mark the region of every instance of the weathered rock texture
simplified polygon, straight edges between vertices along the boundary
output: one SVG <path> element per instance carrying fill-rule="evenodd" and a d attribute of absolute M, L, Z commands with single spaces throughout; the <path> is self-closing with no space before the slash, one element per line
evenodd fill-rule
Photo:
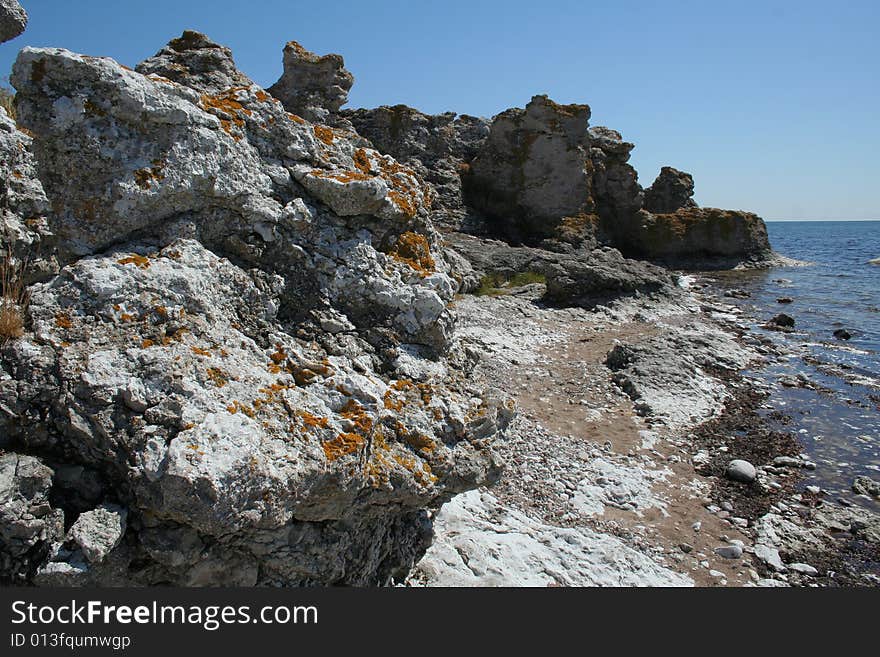
<path fill-rule="evenodd" d="M 696 203 L 692 198 L 694 191 L 694 181 L 691 175 L 665 165 L 654 182 L 645 192 L 644 207 L 647 211 L 660 214 L 673 213 L 680 209 L 697 207 Z"/>
<path fill-rule="evenodd" d="M 437 194 L 432 210 L 432 219 L 435 225 L 457 230 L 466 221 L 469 213 L 462 196 L 461 174 L 476 155 L 480 146 L 489 134 L 489 121 L 478 117 L 448 113 L 436 115 L 427 115 L 403 105 L 391 107 L 385 106 L 370 110 L 347 110 L 342 112 L 343 118 L 349 121 L 358 133 L 369 140 L 380 152 L 388 154 L 419 173 L 424 180 L 432 185 Z"/>
<path fill-rule="evenodd" d="M 760 264 L 768 259 L 772 254 L 764 220 L 752 213 L 711 208 L 686 207 L 669 214 L 657 214 L 641 213 L 641 221 L 626 250 L 631 256 L 646 258 L 673 265 L 682 264 L 699 268 L 731 268 L 741 264 Z"/>
<path fill-rule="evenodd" d="M 214 42 L 205 35 L 195 31 L 185 30 L 181 37 L 174 39 L 152 57 L 139 64 L 136 68 L 137 72 L 147 75 L 159 76 L 203 92 L 213 94 L 220 93 L 234 87 L 250 87 L 253 83 L 249 78 L 237 70 L 230 49 Z"/>
<path fill-rule="evenodd" d="M 634 144 L 624 141 L 619 132 L 602 126 L 589 127 L 590 108 L 585 105 L 559 105 L 545 96 L 535 96 L 525 109 L 509 109 L 491 121 L 449 113 L 430 117 L 404 105 L 342 112 L 341 118 L 379 149 L 414 168 L 438 192 L 433 217 L 445 230 L 458 230 L 504 239 L 510 243 L 566 252 L 576 249 L 587 253 L 600 244 L 615 247 L 628 256 L 656 260 L 667 264 L 716 268 L 765 262 L 772 256 L 762 220 L 751 213 L 698 208 L 693 200 L 693 177 L 667 166 L 647 192 L 639 184 L 637 171 L 628 163 Z"/>
<path fill-rule="evenodd" d="M 13 39 L 23 33 L 26 27 L 28 19 L 27 13 L 21 5 L 15 0 L 0 0 L 0 43 Z"/>
<path fill-rule="evenodd" d="M 497 224 L 497 232 L 518 243 L 530 243 L 556 236 L 558 230 L 566 223 L 580 235 L 590 238 L 594 231 L 596 205 L 593 197 L 592 168 L 589 156 L 589 136 L 586 130 L 591 109 L 585 105 L 558 105 L 545 96 L 535 96 L 525 108 L 507 110 L 494 118 L 488 137 L 471 163 L 466 178 L 467 201 Z"/>
<path fill-rule="evenodd" d="M 323 123 L 330 123 L 333 115 L 347 102 L 349 91 L 354 83 L 354 77 L 344 66 L 344 59 L 338 53 L 319 56 L 307 50 L 294 40 L 285 45 L 283 53 L 283 72 L 281 78 L 267 90 L 283 103 L 287 110 L 308 120 Z"/>
<path fill-rule="evenodd" d="M 41 485 L 83 491 L 75 497 L 59 496 L 42 513 L 63 514 L 70 530 L 36 527 L 4 562 L 3 577 L 43 584 L 377 584 L 405 574 L 431 535 L 427 512 L 457 493 L 494 481 L 501 470 L 492 447 L 512 415 L 512 406 L 497 394 L 470 387 L 464 375 L 469 356 L 450 349 L 454 317 L 448 305 L 456 289 L 428 216 L 433 193 L 414 171 L 339 131 L 292 115 L 275 99 L 235 71 L 225 49 L 194 33 L 186 33 L 134 72 L 106 58 L 89 57 L 58 49 L 24 49 L 13 68 L 21 124 L 34 134 L 32 147 L 50 206 L 48 228 L 59 236 L 61 272 L 31 287 L 27 334 L 3 347 L 0 377 L 0 433 L 8 450 L 25 449 L 56 465 L 55 482 L 47 469 Z"/>
<path fill-rule="evenodd" d="M 503 242 L 458 233 L 445 235 L 446 242 L 451 249 L 465 257 L 473 269 L 474 275 L 471 280 L 479 282 L 485 275 L 508 281 L 519 274 L 535 273 L 542 276 L 546 284 L 545 300 L 553 304 L 588 307 L 623 296 L 661 293 L 667 297 L 676 293 L 675 279 L 667 270 L 647 263 L 624 258 L 619 251 L 607 247 L 566 253 L 528 247 L 513 247 Z M 477 283 L 472 283 L 466 291 L 476 288 Z"/>
<path fill-rule="evenodd" d="M 32 139 L 18 128 L 0 107 L 0 253 L 4 256 L 11 255 L 19 263 L 27 260 L 29 264 L 26 274 L 29 279 L 57 271 L 52 252 L 53 236 L 47 221 L 49 204 L 40 181 L 37 177 L 35 161 L 31 149 Z"/>

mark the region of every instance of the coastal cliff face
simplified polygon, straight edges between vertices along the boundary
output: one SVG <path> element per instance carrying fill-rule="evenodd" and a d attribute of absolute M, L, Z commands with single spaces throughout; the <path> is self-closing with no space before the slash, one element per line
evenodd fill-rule
<path fill-rule="evenodd" d="M 512 416 L 512 405 L 499 394 L 469 387 L 465 376 L 470 356 L 452 345 L 455 318 L 448 304 L 456 289 L 428 218 L 432 193 L 415 172 L 338 129 L 305 121 L 237 72 L 227 50 L 194 33 L 185 33 L 133 72 L 113 61 L 55 49 L 24 49 L 13 71 L 19 127 L 34 135 L 32 141 L 3 116 L 4 164 L 12 157 L 3 217 L 20 231 L 3 238 L 13 251 L 38 242 L 31 225 L 52 236 L 51 258 L 61 270 L 31 286 L 24 335 L 4 342 L 0 393 L 0 435 L 4 435 L 2 577 L 6 581 L 67 585 L 127 583 L 201 585 L 383 584 L 406 573 L 431 537 L 426 511 L 460 492 L 497 480 L 501 468 L 492 446 Z"/>
<path fill-rule="evenodd" d="M 317 56 L 291 41 L 284 49 L 282 79 L 265 91 L 237 69 L 229 49 L 189 30 L 132 70 L 113 61 L 56 48 L 24 48 L 13 69 L 17 121 L 0 111 L 0 244 L 6 254 L 4 270 L 21 276 L 28 296 L 4 296 L 2 310 L 20 317 L 21 328 L 2 337 L 0 391 L 0 581 L 45 585 L 218 585 L 385 584 L 403 579 L 431 542 L 431 514 L 454 496 L 498 481 L 503 467 L 497 450 L 516 411 L 508 396 L 470 376 L 481 355 L 456 332 L 455 294 L 475 290 L 489 274 L 501 285 L 523 273 L 544 284 L 543 303 L 587 308 L 622 297 L 670 299 L 680 294 L 673 273 L 629 256 L 675 261 L 695 253 L 732 262 L 769 255 L 763 222 L 754 215 L 693 207 L 687 175 L 669 170 L 645 194 L 628 159 L 633 146 L 610 128 L 588 127 L 589 106 L 556 104 L 544 95 L 490 120 L 450 114 L 430 116 L 402 106 L 341 112 L 354 79 L 338 55 Z M 23 26 L 17 2 L 1 1 L 2 37 Z"/>

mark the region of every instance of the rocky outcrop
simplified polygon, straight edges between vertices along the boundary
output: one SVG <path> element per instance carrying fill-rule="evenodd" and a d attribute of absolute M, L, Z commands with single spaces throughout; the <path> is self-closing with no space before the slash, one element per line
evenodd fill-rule
<path fill-rule="evenodd" d="M 376 149 L 395 158 L 417 172 L 427 182 L 432 185 L 437 194 L 432 209 L 432 220 L 437 226 L 455 230 L 465 225 L 469 212 L 463 201 L 461 176 L 489 133 L 489 120 L 477 117 L 448 113 L 436 115 L 427 115 L 405 105 L 397 105 L 392 107 L 385 106 L 374 109 L 344 110 L 340 115 L 352 124 L 357 133 L 368 139 Z"/>
<path fill-rule="evenodd" d="M 448 305 L 456 289 L 428 216 L 432 193 L 415 172 L 346 133 L 290 114 L 270 95 L 235 72 L 224 49 L 189 32 L 135 72 L 105 58 L 88 57 L 59 49 L 24 49 L 13 68 L 21 124 L 35 135 L 32 147 L 50 206 L 48 228 L 60 237 L 60 273 L 32 287 L 26 335 L 5 345 L 0 383 L 0 432 L 10 450 L 26 450 L 54 463 L 58 489 L 81 488 L 83 494 L 58 499 L 70 531 L 48 535 L 32 567 L 10 565 L 10 576 L 42 584 L 156 584 L 205 585 L 378 584 L 404 576 L 431 536 L 428 512 L 455 494 L 496 480 L 501 468 L 491 444 L 502 435 L 514 409 L 500 394 L 471 387 L 460 364 L 469 360 L 451 344 L 454 316 Z M 75 482 L 99 472 L 94 494 Z"/>
<path fill-rule="evenodd" d="M 691 579 L 656 563 L 615 536 L 600 534 L 586 527 L 570 528 L 546 525 L 512 508 L 504 506 L 488 491 L 473 491 L 458 497 L 442 509 L 437 518 L 440 540 L 435 542 L 413 572 L 410 584 L 426 586 L 497 586 L 536 587 L 559 586 L 693 586 Z"/>
<path fill-rule="evenodd" d="M 675 266 L 711 269 L 731 268 L 744 265 L 760 266 L 772 257 L 766 226 L 761 218 L 752 213 L 711 208 L 686 207 L 669 214 L 639 213 L 640 220 L 624 250 L 629 256 L 645 258 Z"/>
<path fill-rule="evenodd" d="M 335 54 L 319 56 L 307 50 L 294 40 L 285 45 L 283 53 L 283 73 L 277 82 L 267 90 L 282 102 L 287 110 L 308 120 L 320 123 L 332 123 L 333 115 L 348 101 L 348 93 L 354 83 L 354 76 L 345 68 L 342 56 Z"/>
<path fill-rule="evenodd" d="M 593 173 L 593 185 L 597 206 L 597 211 L 601 219 L 600 229 L 602 239 L 618 246 L 624 246 L 633 230 L 633 218 L 642 206 L 644 198 L 643 190 L 638 182 L 638 172 L 628 163 L 635 144 L 624 141 L 619 132 L 605 127 L 598 126 L 589 128 L 590 146 L 590 160 Z"/>
<path fill-rule="evenodd" d="M 698 204 L 693 200 L 694 188 L 694 181 L 692 175 L 665 165 L 651 187 L 645 191 L 644 204 L 644 209 L 652 213 L 661 214 L 673 213 L 682 208 L 696 208 Z"/>
<path fill-rule="evenodd" d="M 8 41 L 20 35 L 26 28 L 28 17 L 26 12 L 17 0 L 0 0 L 0 43 Z"/>
<path fill-rule="evenodd" d="M 497 233 L 515 243 L 536 244 L 544 239 L 557 237 L 560 230 L 568 228 L 580 241 L 589 240 L 595 234 L 596 204 L 593 195 L 592 166 L 589 156 L 590 140 L 587 131 L 590 108 L 585 105 L 558 105 L 546 96 L 534 96 L 525 109 L 509 109 L 493 119 L 488 137 L 471 163 L 465 179 L 466 201 L 493 222 Z"/>
<path fill-rule="evenodd" d="M 0 453 L 0 583 L 24 583 L 46 557 L 53 544 L 61 540 L 64 534 L 64 517 L 61 511 L 53 508 L 49 501 L 53 471 L 38 458 L 12 453 Z"/>
<path fill-rule="evenodd" d="M 156 78 L 164 78 L 208 94 L 217 94 L 234 87 L 250 87 L 254 83 L 237 69 L 230 49 L 214 42 L 205 35 L 196 31 L 186 30 L 181 36 L 171 41 L 152 57 L 140 63 L 136 68 L 137 72 Z"/>
<path fill-rule="evenodd" d="M 555 252 L 529 247 L 513 247 L 500 241 L 453 233 L 445 235 L 446 244 L 466 259 L 474 271 L 473 282 L 465 291 L 471 291 L 477 287 L 480 280 L 489 277 L 502 281 L 514 279 L 518 274 L 538 274 L 547 286 L 544 299 L 551 304 L 588 307 L 624 296 L 662 293 L 667 296 L 675 294 L 675 279 L 668 271 L 650 264 L 624 258 L 618 251 L 607 247 L 581 251 Z"/>
<path fill-rule="evenodd" d="M 37 177 L 36 164 L 31 150 L 32 138 L 17 128 L 13 120 L 0 107 L 0 255 L 13 257 L 18 266 L 27 261 L 25 275 L 27 281 L 56 272 L 57 268 L 53 253 L 54 239 L 47 220 L 50 207 L 41 183 Z"/>

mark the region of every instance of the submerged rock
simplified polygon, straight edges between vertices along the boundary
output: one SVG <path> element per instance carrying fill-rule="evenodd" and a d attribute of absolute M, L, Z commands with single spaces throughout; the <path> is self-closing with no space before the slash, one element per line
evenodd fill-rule
<path fill-rule="evenodd" d="M 844 329 L 838 329 L 833 332 L 833 337 L 840 340 L 849 340 L 852 338 L 852 334 L 848 330 Z"/>
<path fill-rule="evenodd" d="M 866 476 L 859 476 L 854 481 L 852 485 L 852 490 L 856 493 L 862 495 L 866 495 L 877 498 L 880 498 L 880 483 Z"/>
<path fill-rule="evenodd" d="M 768 320 L 763 326 L 768 329 L 786 332 L 793 330 L 796 322 L 793 317 L 783 313 L 781 313 Z"/>

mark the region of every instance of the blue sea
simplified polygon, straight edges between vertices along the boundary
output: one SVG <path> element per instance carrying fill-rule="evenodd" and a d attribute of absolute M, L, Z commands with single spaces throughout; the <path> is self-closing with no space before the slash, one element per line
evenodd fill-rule
<path fill-rule="evenodd" d="M 771 246 L 778 253 L 810 264 L 805 266 L 779 267 L 764 271 L 727 273 L 713 277 L 722 287 L 744 289 L 752 294 L 746 299 L 725 299 L 743 308 L 754 321 L 753 332 L 764 334 L 788 347 L 793 354 L 753 373 L 774 385 L 768 405 L 789 415 L 793 421 L 780 429 L 795 432 L 803 443 L 804 451 L 819 467 L 808 474 L 803 485 L 819 485 L 838 497 L 876 508 L 877 504 L 853 496 L 850 490 L 854 477 L 864 475 L 880 480 L 880 265 L 869 262 L 880 257 L 880 222 L 786 222 L 767 222 Z M 764 331 L 759 325 L 782 311 L 796 319 L 795 333 L 786 334 Z M 801 375 L 821 390 L 785 387 L 779 383 L 780 378 Z M 845 329 L 853 336 L 848 341 L 835 338 L 833 334 L 836 329 Z M 790 297 L 793 303 L 779 304 L 777 298 Z"/>

